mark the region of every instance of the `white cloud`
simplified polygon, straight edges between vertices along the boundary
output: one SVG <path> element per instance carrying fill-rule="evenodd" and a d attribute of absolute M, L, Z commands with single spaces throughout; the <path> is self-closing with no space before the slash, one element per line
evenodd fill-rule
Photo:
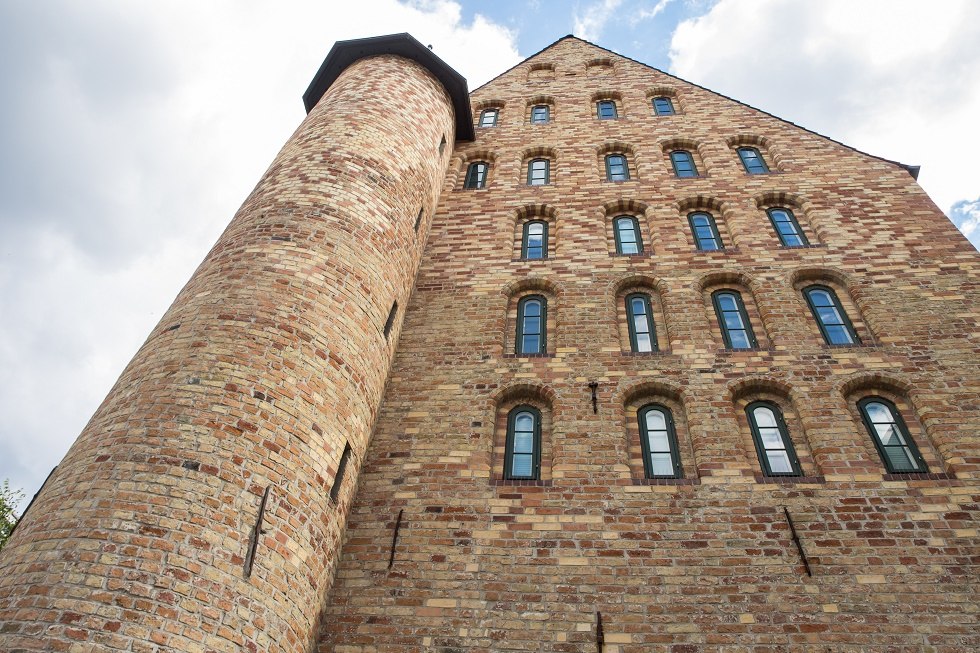
<path fill-rule="evenodd" d="M 634 25 L 642 21 L 654 18 L 663 12 L 666 8 L 673 0 L 659 0 L 656 5 L 649 9 L 641 9 L 636 12 L 630 18 L 631 25 Z"/>
<path fill-rule="evenodd" d="M 954 201 L 980 196 L 980 181 L 973 155 L 980 147 L 980 132 L 975 125 L 980 112 L 980 4 L 972 0 L 948 0 L 926 4 L 916 0 L 825 0 L 821 2 L 796 2 L 789 0 L 721 0 L 704 15 L 679 24 L 671 42 L 671 71 L 685 78 L 741 100 L 870 153 L 922 167 L 920 183 L 941 208 L 948 211 Z"/>
<path fill-rule="evenodd" d="M 622 0 L 603 0 L 591 4 L 582 9 L 576 7 L 573 15 L 574 27 L 574 34 L 580 38 L 594 42 L 598 40 L 606 24 L 614 15 L 615 10 L 622 4 Z"/>
<path fill-rule="evenodd" d="M 965 235 L 975 244 L 980 240 L 980 206 L 980 199 L 972 201 L 963 201 L 955 203 L 951 210 L 950 216 L 953 221 Z"/>
<path fill-rule="evenodd" d="M 361 0 L 355 4 L 288 0 L 276 3 L 180 0 L 155 3 L 97 0 L 82 4 L 65 1 L 42 3 L 0 3 L 0 79 L 4 79 L 4 102 L 0 104 L 0 370 L 5 385 L 0 400 L 0 475 L 31 494 L 71 444 L 119 374 L 304 115 L 301 96 L 333 42 L 407 30 L 467 78 L 472 89 L 519 61 L 513 33 L 481 16 L 464 25 L 457 2 L 434 0 L 405 4 L 390 0 Z"/>

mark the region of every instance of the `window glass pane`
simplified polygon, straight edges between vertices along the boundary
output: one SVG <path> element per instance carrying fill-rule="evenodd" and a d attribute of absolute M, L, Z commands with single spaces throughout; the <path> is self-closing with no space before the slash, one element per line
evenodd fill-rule
<path fill-rule="evenodd" d="M 514 440 L 513 449 L 515 453 L 533 453 L 533 432 L 529 431 L 516 431 L 514 435 Z"/>
<path fill-rule="evenodd" d="M 831 344 L 839 345 L 844 344 L 853 344 L 853 339 L 846 326 L 836 325 L 825 326 L 827 338 Z"/>
<path fill-rule="evenodd" d="M 654 476 L 674 476 L 674 470 L 671 455 L 668 453 L 652 453 L 650 457 L 651 459 L 651 471 Z"/>
<path fill-rule="evenodd" d="M 541 306 L 540 302 L 536 300 L 529 300 L 524 303 L 524 317 L 535 316 L 540 316 Z"/>
<path fill-rule="evenodd" d="M 903 446 L 906 444 L 900 432 L 894 424 L 876 424 L 874 426 L 879 439 L 882 444 L 886 446 Z"/>
<path fill-rule="evenodd" d="M 648 440 L 649 450 L 652 452 L 669 452 L 670 450 L 668 435 L 667 430 L 648 430 Z M 667 427 L 661 427 L 665 429 Z"/>
<path fill-rule="evenodd" d="M 642 298 L 638 297 L 631 300 L 631 310 L 634 316 L 641 316 L 645 315 L 646 309 L 645 303 Z M 645 319 L 644 322 L 645 325 Z"/>
<path fill-rule="evenodd" d="M 918 467 L 907 448 L 901 447 L 885 447 L 885 453 L 891 466 L 896 472 L 917 471 Z"/>
<path fill-rule="evenodd" d="M 666 416 L 659 410 L 648 410 L 646 413 L 645 420 L 648 431 L 665 431 L 667 427 Z M 652 450 L 660 450 L 655 447 L 651 447 Z"/>
<path fill-rule="evenodd" d="M 784 449 L 785 447 L 781 434 L 778 428 L 772 427 L 765 427 L 759 426 L 759 435 L 765 449 Z"/>
<path fill-rule="evenodd" d="M 731 330 L 744 330 L 744 324 L 741 315 L 737 312 L 723 312 L 725 327 Z"/>
<path fill-rule="evenodd" d="M 522 353 L 529 354 L 540 353 L 540 340 L 538 335 L 525 335 L 522 339 Z"/>
<path fill-rule="evenodd" d="M 533 430 L 533 424 L 534 420 L 532 414 L 526 412 L 522 412 L 517 415 L 515 419 L 515 430 L 520 431 L 529 431 Z"/>
<path fill-rule="evenodd" d="M 674 112 L 671 100 L 665 97 L 654 98 L 654 103 L 655 113 L 659 115 L 666 115 L 673 114 Z"/>
<path fill-rule="evenodd" d="M 818 289 L 809 290 L 809 296 L 814 305 L 820 307 L 831 307 L 835 305 L 829 293 L 826 291 Z"/>
<path fill-rule="evenodd" d="M 513 454 L 512 461 L 511 475 L 515 477 L 532 477 L 532 470 L 533 456 L 530 454 Z"/>
<path fill-rule="evenodd" d="M 497 119 L 497 110 L 493 109 L 489 109 L 484 111 L 481 115 L 481 119 L 480 123 L 481 127 L 486 127 L 495 126 Z"/>
<path fill-rule="evenodd" d="M 636 333 L 636 347 L 638 352 L 652 352 L 653 350 L 652 342 L 649 333 Z"/>
<path fill-rule="evenodd" d="M 757 426 L 761 428 L 777 428 L 777 420 L 773 411 L 769 408 L 762 406 L 754 408 L 753 413 Z"/>
<path fill-rule="evenodd" d="M 524 331 L 525 335 L 540 334 L 540 317 L 534 316 L 525 316 L 524 323 Z"/>
<path fill-rule="evenodd" d="M 767 451 L 766 453 L 771 473 L 793 473 L 793 468 L 788 455 L 787 451 Z"/>
<path fill-rule="evenodd" d="M 598 104 L 598 115 L 600 119 L 610 119 L 616 117 L 616 109 L 614 101 L 600 101 Z"/>
<path fill-rule="evenodd" d="M 764 161 L 756 148 L 738 148 L 738 153 L 743 165 L 748 173 L 753 174 L 766 173 L 768 170 Z"/>
<path fill-rule="evenodd" d="M 890 409 L 883 404 L 876 402 L 870 402 L 864 405 L 864 409 L 873 423 L 891 423 L 894 421 Z"/>
<path fill-rule="evenodd" d="M 738 311 L 738 306 L 734 295 L 727 293 L 717 295 L 717 300 L 719 305 L 723 311 Z"/>
<path fill-rule="evenodd" d="M 733 331 L 728 334 L 732 349 L 751 349 L 752 345 L 747 333 L 743 331 Z"/>

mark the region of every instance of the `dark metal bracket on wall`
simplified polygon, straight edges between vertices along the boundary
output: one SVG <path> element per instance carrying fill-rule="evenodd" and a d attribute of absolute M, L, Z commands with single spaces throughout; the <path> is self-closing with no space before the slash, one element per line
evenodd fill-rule
<path fill-rule="evenodd" d="M 604 646 L 604 634 L 601 611 L 596 611 L 596 635 L 597 653 L 602 653 Z"/>
<path fill-rule="evenodd" d="M 591 391 L 591 400 L 594 414 L 597 414 L 597 390 L 599 385 L 597 381 L 590 381 L 588 385 Z"/>
<path fill-rule="evenodd" d="M 244 578 L 250 578 L 260 535 L 266 532 L 263 528 L 264 515 L 271 488 L 271 486 L 266 486 L 259 508 L 255 525 L 251 533 L 249 546 L 244 565 Z"/>
<path fill-rule="evenodd" d="M 397 543 L 403 515 L 403 509 L 400 508 L 396 521 L 393 533 L 389 560 L 388 565 L 388 569 L 392 568 L 394 561 Z"/>
<path fill-rule="evenodd" d="M 808 576 L 812 577 L 813 575 L 806 555 L 799 538 L 793 521 L 788 509 L 784 506 L 784 514 L 791 532 L 792 539 L 796 546 L 802 562 Z"/>

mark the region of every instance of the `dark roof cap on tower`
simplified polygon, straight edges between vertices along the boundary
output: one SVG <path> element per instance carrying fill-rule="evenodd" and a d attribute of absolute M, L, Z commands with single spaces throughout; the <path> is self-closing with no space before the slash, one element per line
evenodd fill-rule
<path fill-rule="evenodd" d="M 450 96 L 455 111 L 456 129 L 455 139 L 459 141 L 472 141 L 475 137 L 466 79 L 408 33 L 402 33 L 383 36 L 335 42 L 303 96 L 305 108 L 308 114 L 330 86 L 346 68 L 362 58 L 386 54 L 396 55 L 415 61 L 430 71 L 442 84 Z"/>

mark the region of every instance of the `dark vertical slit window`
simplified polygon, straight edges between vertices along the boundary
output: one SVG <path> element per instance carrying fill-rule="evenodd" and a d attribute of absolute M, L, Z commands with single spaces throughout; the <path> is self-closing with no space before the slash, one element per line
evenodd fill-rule
<path fill-rule="evenodd" d="M 543 221 L 527 221 L 523 227 L 522 248 L 522 253 L 521 255 L 523 259 L 541 259 L 547 257 L 548 224 Z"/>
<path fill-rule="evenodd" d="M 636 218 L 631 216 L 620 216 L 614 219 L 614 235 L 617 254 L 628 255 L 639 254 L 643 250 L 641 237 L 639 228 L 639 224 Z"/>
<path fill-rule="evenodd" d="M 548 105 L 537 105 L 532 107 L 530 122 L 533 124 L 545 124 L 549 122 L 550 118 L 550 109 Z"/>
<path fill-rule="evenodd" d="M 480 189 L 485 187 L 486 183 L 486 178 L 488 170 L 488 164 L 485 162 L 474 162 L 469 165 L 465 179 L 464 188 L 469 189 Z"/>
<path fill-rule="evenodd" d="M 550 161 L 547 159 L 540 158 L 531 160 L 528 166 L 527 183 L 532 186 L 545 185 L 550 184 Z"/>
<path fill-rule="evenodd" d="M 385 323 L 383 331 L 384 335 L 386 338 L 390 335 L 395 319 L 397 315 L 398 305 L 396 300 L 392 305 Z"/>
<path fill-rule="evenodd" d="M 681 178 L 698 177 L 699 175 L 693 157 L 691 153 L 683 150 L 678 150 L 670 153 L 670 159 L 676 176 Z"/>
<path fill-rule="evenodd" d="M 803 292 L 826 343 L 833 345 L 845 345 L 857 343 L 858 339 L 853 327 L 836 294 L 832 289 L 824 286 L 815 285 L 805 288 Z"/>
<path fill-rule="evenodd" d="M 492 127 L 496 126 L 498 118 L 498 109 L 486 109 L 482 111 L 480 118 L 480 127 Z"/>
<path fill-rule="evenodd" d="M 606 177 L 608 181 L 626 181 L 630 179 L 627 159 L 625 155 L 619 154 L 610 154 L 605 157 Z"/>
<path fill-rule="evenodd" d="M 656 330 L 649 296 L 642 293 L 634 293 L 626 296 L 626 304 L 631 350 L 635 352 L 651 352 L 657 350 Z"/>
<path fill-rule="evenodd" d="M 653 107 L 656 115 L 673 115 L 675 112 L 671 99 L 667 97 L 655 97 L 653 100 Z"/>
<path fill-rule="evenodd" d="M 794 449 L 781 410 L 772 402 L 759 401 L 746 406 L 746 411 L 759 458 L 766 476 L 802 476 L 800 464 Z"/>
<path fill-rule="evenodd" d="M 445 135 L 443 135 L 440 142 L 438 150 L 440 155 L 444 153 L 445 147 L 447 143 L 447 141 Z"/>
<path fill-rule="evenodd" d="M 865 425 L 889 473 L 919 473 L 928 471 L 927 466 L 911 437 L 904 421 L 893 402 L 878 397 L 867 397 L 858 403 Z"/>
<path fill-rule="evenodd" d="M 424 208 L 420 208 L 414 225 L 414 228 L 416 232 L 418 231 L 422 221 L 424 214 Z"/>
<path fill-rule="evenodd" d="M 790 247 L 805 247 L 809 244 L 799 224 L 794 215 L 789 209 L 781 208 L 769 208 L 767 213 L 780 241 L 783 246 Z"/>
<path fill-rule="evenodd" d="M 540 354 L 546 352 L 547 301 L 542 295 L 530 295 L 521 299 L 518 304 L 517 329 L 515 347 L 515 354 Z"/>
<path fill-rule="evenodd" d="M 714 292 L 712 298 L 726 348 L 731 349 L 751 349 L 758 346 L 743 302 L 740 293 L 728 290 Z"/>
<path fill-rule="evenodd" d="M 704 212 L 696 212 L 689 214 L 688 218 L 697 249 L 703 251 L 710 251 L 723 249 L 723 244 L 714 219 L 711 214 Z"/>
<path fill-rule="evenodd" d="M 331 499 L 335 502 L 337 501 L 343 482 L 346 471 L 352 451 L 349 443 L 345 443 L 345 447 L 341 456 L 330 492 Z"/>
<path fill-rule="evenodd" d="M 670 409 L 656 403 L 642 407 L 638 412 L 638 419 L 640 431 L 645 473 L 647 478 L 678 478 L 682 476 L 682 470 L 678 450 L 674 421 Z"/>
<path fill-rule="evenodd" d="M 597 103 L 597 117 L 600 119 L 616 119 L 618 116 L 615 102 L 612 100 L 602 100 Z"/>
<path fill-rule="evenodd" d="M 752 174 L 764 174 L 770 172 L 758 149 L 751 147 L 741 147 L 736 150 L 747 173 Z"/>
<path fill-rule="evenodd" d="M 540 474 L 541 424 L 541 413 L 536 408 L 526 405 L 520 405 L 509 412 L 505 452 L 504 475 L 506 479 L 515 479 L 534 480 L 538 479 Z"/>

